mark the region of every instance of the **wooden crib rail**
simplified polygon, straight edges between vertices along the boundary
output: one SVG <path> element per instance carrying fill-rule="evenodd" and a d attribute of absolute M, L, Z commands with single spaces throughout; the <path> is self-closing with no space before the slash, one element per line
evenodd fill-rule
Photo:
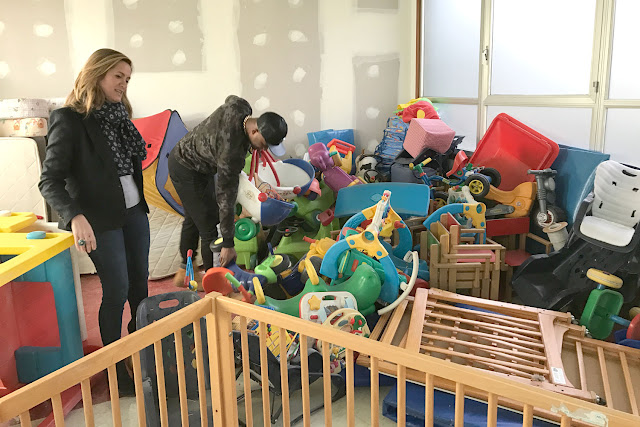
<path fill-rule="evenodd" d="M 161 349 L 161 340 L 172 333 L 176 334 L 176 347 L 183 345 L 180 338 L 181 328 L 193 323 L 194 332 L 200 332 L 200 317 L 212 316 L 214 296 L 194 303 L 183 309 L 90 354 L 0 399 L 0 424 L 20 415 L 21 426 L 31 426 L 29 410 L 51 398 L 56 427 L 64 426 L 64 416 L 61 400 L 61 393 L 77 384 L 81 384 L 86 426 L 94 425 L 89 378 L 107 369 L 111 397 L 113 426 L 120 426 L 121 422 L 116 374 L 116 363 L 132 355 L 136 400 L 140 425 L 146 425 L 145 418 L 140 361 L 140 351 L 149 346 L 154 346 L 156 353 Z M 202 345 L 199 333 L 195 333 L 196 344 L 196 358 L 198 369 L 198 381 L 201 391 L 204 391 L 204 374 Z M 177 363 L 180 388 L 182 416 L 184 421 L 186 412 L 186 397 L 183 392 L 185 375 L 184 364 Z M 215 323 L 213 319 L 207 324 L 209 348 L 215 347 Z M 166 399 L 159 399 L 162 420 L 166 422 Z M 159 368 L 158 385 L 160 396 L 164 395 L 164 379 Z M 205 405 L 206 394 L 201 392 L 200 405 Z M 215 405 L 220 402 L 219 398 L 213 404 L 214 411 L 220 412 L 220 408 Z M 156 357 L 156 364 L 162 366 L 162 357 Z M 217 397 L 212 390 L 212 401 Z M 211 375 L 214 368 L 210 365 Z"/>
<path fill-rule="evenodd" d="M 395 364 L 398 383 L 398 425 L 404 425 L 405 403 L 404 390 L 408 369 L 421 375 L 420 382 L 426 382 L 425 396 L 427 408 L 433 408 L 433 384 L 437 379 L 455 383 L 456 402 L 455 425 L 462 426 L 464 422 L 464 396 L 478 396 L 478 391 L 488 394 L 488 405 L 489 425 L 496 425 L 498 400 L 518 402 L 524 411 L 524 426 L 531 426 L 534 412 L 550 414 L 550 418 L 564 426 L 575 425 L 592 425 L 625 426 L 636 425 L 639 421 L 638 417 L 595 404 L 528 385 L 439 359 L 408 351 L 403 348 L 395 347 L 373 340 L 350 334 L 276 312 L 264 309 L 227 298 L 216 298 L 216 321 L 225 325 L 218 325 L 221 349 L 226 361 L 221 364 L 221 372 L 233 372 L 233 347 L 231 335 L 231 315 L 240 315 L 242 325 L 247 318 L 259 321 L 260 325 L 269 324 L 272 330 L 282 328 L 305 337 L 318 338 L 324 347 L 330 343 L 347 349 L 346 377 L 347 381 L 347 426 L 354 426 L 354 412 L 353 365 L 349 360 L 353 361 L 354 352 L 370 357 L 372 382 L 371 401 L 372 422 L 378 406 L 377 395 L 378 363 Z M 236 396 L 229 393 L 223 399 L 225 425 L 234 425 L 237 420 Z M 327 387 L 325 387 L 325 415 L 330 412 L 331 400 L 327 398 Z M 225 378 L 225 389 L 233 389 L 233 381 Z M 309 425 L 309 413 L 304 413 L 305 425 Z M 427 426 L 433 413 L 427 409 Z M 325 425 L 331 425 L 330 419 L 325 418 Z M 325 385 L 327 372 L 325 367 Z"/>
<path fill-rule="evenodd" d="M 637 416 L 525 384 L 378 341 L 361 337 L 211 293 L 202 300 L 192 304 L 102 349 L 0 399 L 0 423 L 19 416 L 23 426 L 30 426 L 29 409 L 49 399 L 53 402 L 56 426 L 63 426 L 65 421 L 59 394 L 78 383 L 82 386 L 86 425 L 94 426 L 88 378 L 106 369 L 109 373 L 111 390 L 115 390 L 115 363 L 131 355 L 133 359 L 139 426 L 146 426 L 142 392 L 139 351 L 154 344 L 157 353 L 164 337 L 174 334 L 178 337 L 183 327 L 193 323 L 195 333 L 203 316 L 206 320 L 213 420 L 216 426 L 238 426 L 238 404 L 235 371 L 238 354 L 234 355 L 232 317 L 238 316 L 242 341 L 240 362 L 245 376 L 238 387 L 247 390 L 245 410 L 247 425 L 252 425 L 250 381 L 247 375 L 249 363 L 246 326 L 249 319 L 259 322 L 262 398 L 265 425 L 270 425 L 269 384 L 266 338 L 265 328 L 280 332 L 279 348 L 286 348 L 286 330 L 300 335 L 302 353 L 306 354 L 306 337 L 316 338 L 324 350 L 322 356 L 322 377 L 324 385 L 324 424 L 330 427 L 332 420 L 332 398 L 328 347 L 333 344 L 346 349 L 346 396 L 347 420 L 341 420 L 340 425 L 355 426 L 354 361 L 356 354 L 370 359 L 371 377 L 371 424 L 378 425 L 380 412 L 379 401 L 378 373 L 382 371 L 382 365 L 390 366 L 398 381 L 397 405 L 398 425 L 405 425 L 406 403 L 405 385 L 407 381 L 425 383 L 426 426 L 433 424 L 434 388 L 445 381 L 455 393 L 455 426 L 464 426 L 464 397 L 481 398 L 487 402 L 488 425 L 496 426 L 498 406 L 505 402 L 514 402 L 523 412 L 523 426 L 531 426 L 534 414 L 548 414 L 548 418 L 564 426 L 577 425 L 624 426 L 639 425 Z M 286 357 L 279 361 L 282 398 L 282 421 L 285 426 L 290 425 L 289 384 Z M 310 426 L 309 368 L 307 358 L 301 357 L 302 404 L 304 426 Z M 203 353 L 196 348 L 201 414 L 206 414 L 206 394 L 204 390 Z M 188 425 L 184 387 L 184 368 L 178 364 L 182 425 Z M 166 399 L 162 397 L 164 383 L 159 376 L 159 400 L 162 425 L 167 425 Z M 121 425 L 117 391 L 112 396 L 113 426 Z M 207 426 L 208 420 L 203 415 L 200 425 Z"/>

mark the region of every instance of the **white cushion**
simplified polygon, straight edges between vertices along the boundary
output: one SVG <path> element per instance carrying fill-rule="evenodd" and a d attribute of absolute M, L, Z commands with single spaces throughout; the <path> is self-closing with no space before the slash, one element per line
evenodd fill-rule
<path fill-rule="evenodd" d="M 585 216 L 580 227 L 580 232 L 586 236 L 618 247 L 625 247 L 630 243 L 636 229 L 600 218 L 592 216 Z"/>

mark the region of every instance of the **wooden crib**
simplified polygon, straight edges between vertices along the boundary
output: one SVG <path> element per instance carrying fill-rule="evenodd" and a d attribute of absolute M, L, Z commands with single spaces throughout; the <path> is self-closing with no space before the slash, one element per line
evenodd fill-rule
<path fill-rule="evenodd" d="M 240 411 L 247 425 L 253 425 L 246 323 L 258 321 L 263 333 L 269 324 L 270 331 L 279 331 L 280 348 L 286 348 L 286 330 L 300 334 L 300 354 L 307 354 L 307 337 L 318 338 L 321 347 L 327 349 L 331 343 L 346 349 L 346 419 L 336 420 L 332 413 L 329 351 L 322 353 L 322 381 L 324 385 L 324 425 L 340 425 L 355 426 L 356 408 L 354 397 L 354 357 L 367 357 L 371 372 L 370 403 L 366 409 L 370 414 L 371 425 L 378 425 L 380 420 L 379 366 L 383 364 L 398 380 L 397 407 L 398 425 L 405 425 L 407 370 L 420 377 L 420 382 L 425 384 L 425 425 L 433 425 L 434 385 L 447 383 L 455 393 L 455 426 L 463 426 L 465 422 L 464 397 L 486 396 L 488 425 L 496 426 L 498 406 L 507 400 L 512 408 L 519 408 L 523 414 L 523 426 L 531 426 L 534 414 L 544 414 L 546 418 L 563 426 L 578 425 L 622 426 L 640 425 L 640 416 L 627 413 L 515 381 L 483 371 L 426 355 L 387 343 L 357 336 L 211 293 L 201 300 L 0 399 L 0 423 L 19 417 L 21 426 L 31 426 L 30 409 L 50 399 L 57 427 L 65 423 L 60 393 L 79 384 L 82 390 L 85 424 L 91 426 L 95 425 L 89 378 L 107 369 L 111 396 L 113 426 L 122 425 L 117 386 L 115 363 L 132 355 L 137 408 L 138 425 L 146 426 L 141 376 L 140 351 L 152 345 L 157 356 L 161 353 L 161 338 L 174 334 L 176 339 L 177 373 L 180 392 L 180 413 L 183 425 L 188 425 L 185 371 L 182 349 L 181 328 L 193 324 L 200 412 L 202 426 L 207 426 L 206 407 L 211 406 L 215 426 L 238 426 Z M 282 394 L 282 423 L 286 426 L 291 423 L 289 387 L 286 358 L 282 357 L 280 363 Z M 301 358 L 303 424 L 310 426 L 310 393 L 308 380 L 309 366 L 306 358 Z M 164 386 L 165 382 L 161 357 L 156 357 L 156 369 L 158 373 L 158 402 L 162 426 L 167 425 L 168 413 Z M 260 381 L 264 424 L 270 426 L 269 381 Z M 206 320 L 209 372 L 205 372 L 200 321 L 203 316 Z M 234 356 L 232 319 L 240 328 L 242 347 L 241 355 Z M 260 335 L 260 359 L 267 362 L 266 333 Z M 236 360 L 240 360 L 243 367 L 242 381 L 235 383 Z M 245 389 L 244 411 L 239 410 L 237 393 Z M 205 375 L 210 381 L 210 400 L 205 391 Z M 262 378 L 268 378 L 267 363 L 262 363 Z M 366 413 L 364 408 L 357 407 L 358 414 Z"/>

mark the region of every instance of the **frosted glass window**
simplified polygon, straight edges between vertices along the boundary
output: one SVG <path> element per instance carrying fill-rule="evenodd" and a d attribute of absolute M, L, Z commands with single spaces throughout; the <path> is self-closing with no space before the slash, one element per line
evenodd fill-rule
<path fill-rule="evenodd" d="M 596 4 L 596 0 L 495 0 L 493 13 L 491 94 L 510 95 L 569 95 L 589 93 Z"/>
<path fill-rule="evenodd" d="M 640 152 L 637 148 L 638 140 L 638 135 L 640 135 L 640 109 L 608 109 L 606 124 L 604 152 L 610 154 L 612 159 L 624 163 L 640 167 Z"/>
<path fill-rule="evenodd" d="M 434 104 L 438 109 L 438 113 L 443 121 L 459 135 L 465 136 L 462 143 L 457 147 L 461 149 L 473 151 L 476 147 L 477 123 L 477 106 L 473 105 L 443 104 Z"/>
<path fill-rule="evenodd" d="M 425 96 L 474 98 L 478 97 L 480 29 L 481 15 L 481 0 L 424 0 L 423 5 L 423 62 L 422 66 L 423 74 L 422 92 Z"/>
<path fill-rule="evenodd" d="M 588 108 L 553 108 L 547 107 L 489 106 L 487 113 L 487 127 L 496 116 L 500 113 L 505 113 L 526 125 L 541 134 L 557 143 L 580 148 L 589 149 L 590 143 L 590 134 L 592 109 Z"/>
<path fill-rule="evenodd" d="M 640 83 L 638 79 L 638 71 L 640 67 L 640 57 L 638 53 L 638 40 L 640 40 L 640 27 L 637 22 L 640 15 L 640 2 L 636 0 L 617 0 L 615 9 L 614 32 L 609 99 L 640 99 Z"/>

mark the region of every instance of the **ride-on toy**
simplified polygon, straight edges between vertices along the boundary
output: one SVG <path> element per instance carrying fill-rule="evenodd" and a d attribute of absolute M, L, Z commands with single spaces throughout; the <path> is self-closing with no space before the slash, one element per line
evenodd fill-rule
<path fill-rule="evenodd" d="M 466 185 L 468 186 L 473 196 L 481 198 L 486 196 L 489 192 L 490 186 L 498 187 L 501 182 L 501 176 L 497 169 L 480 166 L 475 166 L 469 162 L 469 159 L 464 151 L 459 151 L 455 158 L 452 169 L 447 173 L 447 177 L 452 177 L 457 178 Z"/>
<path fill-rule="evenodd" d="M 541 170 L 528 170 L 528 174 L 534 175 L 536 179 L 538 204 L 533 209 L 531 217 L 534 218 L 534 224 L 541 229 L 549 226 L 552 224 L 561 222 L 566 220 L 566 214 L 562 209 L 555 205 L 555 190 L 556 186 L 554 178 L 558 171 L 548 168 Z"/>
<path fill-rule="evenodd" d="M 640 314 L 636 315 L 632 321 L 617 316 L 623 304 L 623 295 L 612 289 L 617 289 L 621 288 L 623 283 L 621 279 L 611 274 L 592 268 L 587 271 L 587 277 L 598 284 L 597 288 L 591 291 L 580 320 L 580 324 L 586 327 L 589 331 L 592 337 L 598 339 L 605 339 L 611 334 L 614 324 L 617 323 L 628 328 L 626 338 L 636 340 L 640 339 Z"/>

